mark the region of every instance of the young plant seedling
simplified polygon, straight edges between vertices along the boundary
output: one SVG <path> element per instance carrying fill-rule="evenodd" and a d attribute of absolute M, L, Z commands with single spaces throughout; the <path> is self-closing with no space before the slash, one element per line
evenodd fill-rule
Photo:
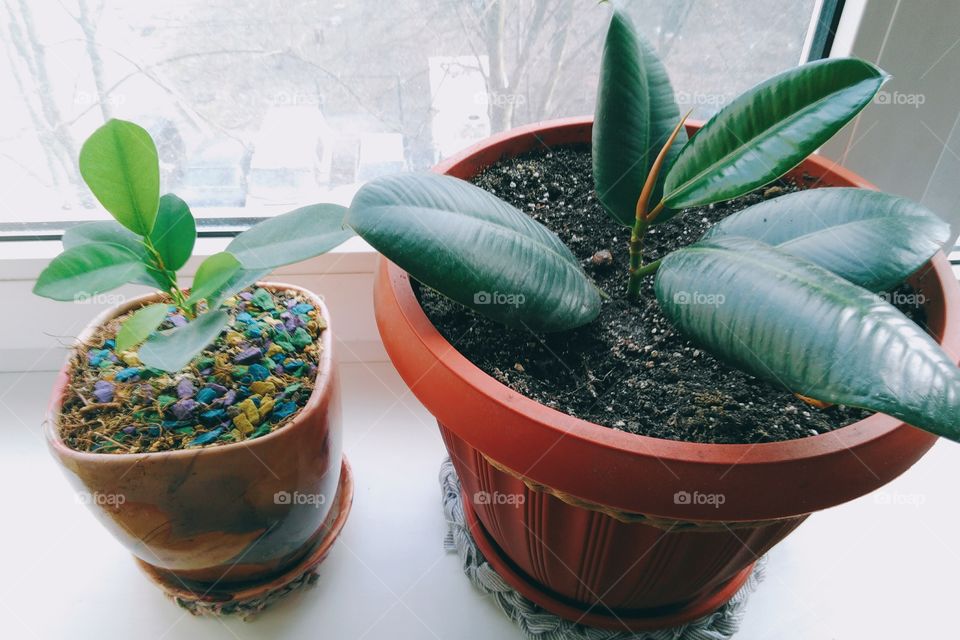
<path fill-rule="evenodd" d="M 930 336 L 879 295 L 918 271 L 938 250 L 950 233 L 947 225 L 929 210 L 908 200 L 874 191 L 845 188 L 819 188 L 788 194 L 742 210 L 713 226 L 702 239 L 645 265 L 642 244 L 647 230 L 688 208 L 733 199 L 775 181 L 803 161 L 870 102 L 888 76 L 869 62 L 851 58 L 816 61 L 784 72 L 748 90 L 716 114 L 688 141 L 666 69 L 624 12 L 616 10 L 606 36 L 593 132 L 593 164 L 596 193 L 612 219 L 630 229 L 627 298 L 637 299 L 643 276 L 655 274 L 654 291 L 663 313 L 687 335 L 733 365 L 805 397 L 883 412 L 944 437 L 960 441 L 960 371 Z M 534 331 L 563 331 L 591 323 L 599 313 L 601 298 L 573 255 L 554 234 L 499 198 L 456 178 L 433 175 L 385 177 L 364 185 L 351 204 L 347 222 L 369 243 L 425 285 L 493 320 Z M 479 292 L 511 293 L 524 304 L 491 306 Z M 710 304 L 691 303 L 690 292 L 709 294 Z"/>
<path fill-rule="evenodd" d="M 80 173 L 91 190 L 115 221 L 90 222 L 69 228 L 63 236 L 64 251 L 52 261 L 39 277 L 33 293 L 56 300 L 67 301 L 89 298 L 128 283 L 141 284 L 167 293 L 170 300 L 139 308 L 122 325 L 116 337 L 117 352 L 139 349 L 138 356 L 145 366 L 169 372 L 180 371 L 224 330 L 231 319 L 220 306 L 232 295 L 249 286 L 275 268 L 324 253 L 354 234 L 341 226 L 347 209 L 336 205 L 322 204 L 305 207 L 263 221 L 234 238 L 223 251 L 207 257 L 198 267 L 189 292 L 180 285 L 177 273 L 191 257 L 196 239 L 196 223 L 187 204 L 173 193 L 160 196 L 158 152 L 147 131 L 132 122 L 111 120 L 90 135 L 80 151 Z M 172 305 L 190 321 L 168 331 L 157 331 Z"/>

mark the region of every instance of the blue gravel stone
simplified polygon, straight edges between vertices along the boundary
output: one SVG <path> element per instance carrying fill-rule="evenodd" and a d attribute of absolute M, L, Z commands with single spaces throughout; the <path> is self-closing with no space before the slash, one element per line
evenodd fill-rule
<path fill-rule="evenodd" d="M 111 350 L 115 349 L 116 344 L 114 339 L 109 339 L 104 342 L 105 349 L 106 348 Z"/>
<path fill-rule="evenodd" d="M 273 410 L 271 415 L 274 420 L 280 420 L 294 413 L 297 409 L 296 403 L 290 401 L 277 404 Z"/>
<path fill-rule="evenodd" d="M 190 442 L 190 446 L 197 446 L 207 444 L 217 439 L 223 431 L 223 427 L 219 427 L 197 437 Z"/>
<path fill-rule="evenodd" d="M 226 411 L 223 409 L 214 409 L 205 411 L 200 414 L 200 422 L 206 424 L 217 424 L 223 421 L 226 417 Z"/>
<path fill-rule="evenodd" d="M 115 380 L 119 382 L 125 382 L 130 380 L 140 375 L 141 369 L 137 367 L 128 367 L 118 372 L 115 376 Z"/>
<path fill-rule="evenodd" d="M 291 360 L 283 365 L 284 370 L 289 373 L 290 372 L 298 371 L 299 369 L 303 367 L 304 363 L 302 360 Z"/>
<path fill-rule="evenodd" d="M 209 387 L 206 387 L 197 392 L 195 397 L 196 401 L 204 404 L 208 404 L 216 398 L 218 394 L 215 390 Z"/>
<path fill-rule="evenodd" d="M 269 370 L 263 365 L 258 363 L 250 365 L 248 372 L 252 379 L 252 380 L 261 381 L 266 379 L 270 374 Z"/>
<path fill-rule="evenodd" d="M 304 303 L 299 303 L 293 307 L 292 311 L 297 314 L 306 314 L 309 312 L 314 310 L 314 306 L 310 304 Z"/>
<path fill-rule="evenodd" d="M 253 318 L 251 314 L 247 312 L 242 312 L 236 315 L 236 321 L 244 324 L 248 324 L 253 322 Z"/>

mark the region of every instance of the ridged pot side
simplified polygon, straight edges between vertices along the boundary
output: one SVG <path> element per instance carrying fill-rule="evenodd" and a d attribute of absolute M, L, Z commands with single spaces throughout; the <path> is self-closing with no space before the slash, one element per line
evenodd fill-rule
<path fill-rule="evenodd" d="M 754 445 L 721 445 L 670 441 L 625 433 L 565 415 L 514 392 L 473 365 L 440 335 L 419 306 L 406 273 L 384 259 L 378 270 L 375 287 L 376 319 L 389 356 L 412 391 L 436 418 L 464 488 L 465 501 L 504 557 L 502 569 L 517 573 L 510 585 L 562 616 L 594 606 L 641 619 L 631 628 L 643 628 L 643 616 L 666 616 L 676 623 L 690 618 L 698 602 L 746 577 L 750 565 L 816 510 L 839 504 L 878 488 L 912 466 L 933 444 L 937 438 L 884 415 L 876 415 L 836 431 L 800 440 Z M 496 161 L 537 149 L 590 142 L 592 122 L 588 117 L 532 125 L 496 136 L 437 167 L 435 171 L 467 179 Z M 944 256 L 939 254 L 911 280 L 925 296 L 929 327 L 949 354 L 960 354 L 959 290 Z M 822 158 L 812 156 L 791 173 L 812 175 L 814 185 L 874 188 L 870 183 Z M 724 495 L 723 504 L 683 502 L 680 492 Z M 523 496 L 507 504 L 485 498 L 497 494 Z M 599 615 L 591 623 L 604 626 L 610 621 Z"/>
<path fill-rule="evenodd" d="M 134 454 L 99 454 L 72 450 L 61 439 L 56 421 L 70 380 L 70 358 L 55 383 L 45 432 L 49 448 L 62 465 L 68 477 L 106 528 L 138 558 L 180 580 L 222 584 L 258 580 L 274 575 L 301 559 L 320 538 L 320 529 L 334 501 L 341 469 L 342 442 L 339 382 L 332 349 L 333 344 L 329 314 L 322 300 L 307 290 L 292 285 L 260 283 L 269 290 L 293 290 L 309 299 L 329 325 L 320 338 L 322 349 L 313 392 L 302 410 L 286 426 L 254 440 L 205 448 Z M 161 299 L 160 293 L 138 297 L 101 315 L 79 336 L 81 341 L 89 339 L 101 324 L 136 307 Z M 309 499 L 292 500 L 295 494 Z"/>

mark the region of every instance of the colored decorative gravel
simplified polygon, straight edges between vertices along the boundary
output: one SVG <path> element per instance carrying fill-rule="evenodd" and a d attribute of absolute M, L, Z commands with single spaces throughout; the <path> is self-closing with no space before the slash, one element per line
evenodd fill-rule
<path fill-rule="evenodd" d="M 321 348 L 318 339 L 327 326 L 316 308 L 299 293 L 283 290 L 273 292 L 261 288 L 243 291 L 225 303 L 233 320 L 213 344 L 182 371 L 172 374 L 142 366 L 135 351 L 116 353 L 114 339 L 123 315 L 100 328 L 88 345 L 78 350 L 72 364 L 71 384 L 60 414 L 60 432 L 67 445 L 77 450 L 102 453 L 141 453 L 221 445 L 260 437 L 287 425 L 306 403 L 313 389 Z M 183 325 L 186 319 L 172 308 L 160 331 Z"/>

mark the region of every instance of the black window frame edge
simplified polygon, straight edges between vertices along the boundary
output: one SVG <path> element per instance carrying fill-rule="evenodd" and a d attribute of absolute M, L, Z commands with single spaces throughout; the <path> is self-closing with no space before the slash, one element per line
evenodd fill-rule
<path fill-rule="evenodd" d="M 810 48 L 808 53 L 806 62 L 816 61 L 830 56 L 835 37 L 845 5 L 845 0 L 823 0 L 819 14 L 816 19 L 817 21 Z"/>

